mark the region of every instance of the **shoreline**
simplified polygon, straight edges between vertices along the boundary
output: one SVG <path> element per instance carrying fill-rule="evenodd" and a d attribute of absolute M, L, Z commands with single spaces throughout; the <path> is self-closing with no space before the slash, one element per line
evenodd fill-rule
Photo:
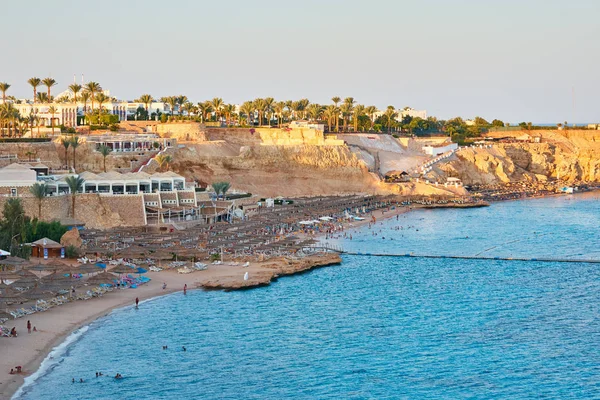
<path fill-rule="evenodd" d="M 178 274 L 176 270 L 166 270 L 146 274 L 153 280 L 136 289 L 116 289 L 100 298 L 74 302 L 54 308 L 44 312 L 5 322 L 8 327 L 17 326 L 18 338 L 0 338 L 0 348 L 4 356 L 0 360 L 0 397 L 10 399 L 23 386 L 25 378 L 36 372 L 52 350 L 64 342 L 69 335 L 116 310 L 133 304 L 137 296 L 141 302 L 182 291 L 186 283 L 189 289 L 216 290 L 247 290 L 268 285 L 283 276 L 305 273 L 316 268 L 341 264 L 341 259 L 338 254 L 333 255 L 325 256 L 317 254 L 304 257 L 296 261 L 281 257 L 261 262 L 252 262 L 249 267 L 210 264 L 207 270 L 189 274 Z M 397 206 L 392 210 L 375 210 L 372 215 L 380 222 L 417 209 L 467 208 L 463 206 L 445 207 L 429 207 L 425 205 L 414 204 L 409 206 Z M 359 228 L 373 222 L 369 218 L 344 224 L 344 230 Z M 38 332 L 27 334 L 26 323 L 28 319 L 38 328 Z M 24 365 L 23 373 L 11 375 L 7 372 L 16 365 Z M 509 200 L 521 200 L 536 199 L 555 196 L 538 196 L 519 199 L 509 199 L 490 202 L 492 204 Z M 322 233 L 312 238 L 321 241 L 325 240 L 326 234 Z M 44 329 L 44 322 L 51 322 L 54 326 L 48 330 Z M 248 280 L 242 280 L 245 272 L 252 274 Z M 162 290 L 162 282 L 167 282 L 167 290 Z M 588 194 L 592 191 L 574 194 Z"/>
<path fill-rule="evenodd" d="M 11 399 L 24 384 L 26 378 L 39 370 L 42 363 L 54 349 L 61 345 L 72 333 L 117 310 L 134 304 L 136 296 L 140 299 L 140 308 L 145 301 L 179 292 L 183 293 L 183 287 L 187 284 L 189 290 L 222 290 L 226 291 L 243 290 L 266 286 L 281 277 L 306 272 L 316 268 L 341 264 L 341 257 L 337 254 L 316 253 L 296 260 L 291 260 L 281 257 L 260 262 L 252 262 L 247 268 L 240 265 L 216 265 L 210 264 L 207 270 L 188 274 L 178 274 L 176 269 L 146 273 L 152 280 L 136 289 L 116 289 L 98 298 L 76 301 L 56 307 L 24 317 L 7 321 L 4 325 L 17 328 L 18 338 L 0 338 L 0 350 L 3 356 L 0 360 L 0 399 Z M 30 319 L 38 331 L 27 334 L 26 321 Z M 9 371 L 17 365 L 23 365 L 23 373 L 10 375 Z M 167 283 L 167 289 L 162 289 L 162 282 Z M 244 281 L 244 275 L 247 271 L 249 279 Z"/>

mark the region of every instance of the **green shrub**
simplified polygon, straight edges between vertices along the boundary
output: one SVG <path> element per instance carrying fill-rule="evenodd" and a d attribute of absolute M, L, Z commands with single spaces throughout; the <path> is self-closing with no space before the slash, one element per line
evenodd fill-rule
<path fill-rule="evenodd" d="M 79 251 L 75 246 L 71 245 L 70 245 L 65 248 L 65 256 L 68 258 L 75 258 L 79 257 Z"/>
<path fill-rule="evenodd" d="M 119 125 L 117 124 L 111 124 L 109 128 L 110 131 L 115 132 L 119 130 Z"/>

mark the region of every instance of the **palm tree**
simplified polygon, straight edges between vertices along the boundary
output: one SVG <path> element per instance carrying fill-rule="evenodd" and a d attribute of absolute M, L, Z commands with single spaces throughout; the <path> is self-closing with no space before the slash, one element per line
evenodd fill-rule
<path fill-rule="evenodd" d="M 339 112 L 339 108 L 334 105 L 328 105 L 325 109 L 323 113 L 323 114 L 327 119 L 329 132 L 333 131 L 332 130 L 332 122 L 337 116 Z"/>
<path fill-rule="evenodd" d="M 42 80 L 42 84 L 46 86 L 47 88 L 47 92 L 48 98 L 51 98 L 51 87 L 55 86 L 56 85 L 56 81 L 52 78 L 49 77 Z"/>
<path fill-rule="evenodd" d="M 76 171 L 76 150 L 78 146 L 82 143 L 79 138 L 78 136 L 73 136 L 70 141 L 70 144 L 73 150 L 73 171 Z"/>
<path fill-rule="evenodd" d="M 240 113 L 244 113 L 247 117 L 247 121 L 248 125 L 254 124 L 253 123 L 254 111 L 255 111 L 253 103 L 249 101 L 245 101 L 241 106 L 240 109 Z"/>
<path fill-rule="evenodd" d="M 277 102 L 273 105 L 273 109 L 277 116 L 278 126 L 281 127 L 282 123 L 282 115 L 285 109 L 285 103 L 286 102 L 281 101 Z"/>
<path fill-rule="evenodd" d="M 0 82 L 0 90 L 2 93 L 2 97 L 3 103 L 6 103 L 6 92 L 11 86 L 11 85 L 5 82 Z"/>
<path fill-rule="evenodd" d="M 83 110 L 85 114 L 87 111 L 87 103 L 90 99 L 91 96 L 89 92 L 85 91 L 83 91 L 80 97 L 84 104 Z"/>
<path fill-rule="evenodd" d="M 216 121 L 219 121 L 220 113 L 221 113 L 221 109 L 223 105 L 223 100 L 220 98 L 213 98 L 210 103 L 215 113 L 215 114 Z"/>
<path fill-rule="evenodd" d="M 364 106 L 359 104 L 354 107 L 353 121 L 354 125 L 354 132 L 358 132 L 358 126 L 359 118 L 364 115 L 365 115 L 365 108 Z"/>
<path fill-rule="evenodd" d="M 178 95 L 180 96 L 175 96 L 176 102 L 176 103 L 178 106 L 178 114 L 182 114 L 183 105 L 188 102 L 188 100 L 187 96 L 183 95 Z"/>
<path fill-rule="evenodd" d="M 235 112 L 235 106 L 231 104 L 228 104 L 223 107 L 223 112 L 225 115 L 226 121 L 226 125 L 230 126 L 230 118 Z"/>
<path fill-rule="evenodd" d="M 165 98 L 164 97 L 164 102 L 168 104 L 170 108 L 172 117 L 174 115 L 174 111 L 177 104 L 177 97 L 175 96 L 169 96 Z"/>
<path fill-rule="evenodd" d="M 351 114 L 352 114 L 352 110 L 353 108 L 351 104 L 345 102 L 339 107 L 340 111 L 343 121 L 343 131 L 346 132 L 347 130 L 347 126 L 348 120 Z"/>
<path fill-rule="evenodd" d="M 32 86 L 33 90 L 33 99 L 34 103 L 35 103 L 37 96 L 37 87 L 41 84 L 41 80 L 40 79 L 36 77 L 31 77 L 27 82 Z"/>
<path fill-rule="evenodd" d="M 159 169 L 161 169 L 165 166 L 167 166 L 167 171 L 169 167 L 169 165 L 172 161 L 173 160 L 171 156 L 166 154 L 160 154 L 154 158 L 155 160 L 158 164 L 159 165 Z"/>
<path fill-rule="evenodd" d="M 69 88 L 73 94 L 73 101 L 76 105 L 77 101 L 77 94 L 82 90 L 82 86 L 78 84 L 74 83 L 70 85 Z"/>
<path fill-rule="evenodd" d="M 144 103 L 146 112 L 147 112 L 149 116 L 149 105 L 154 101 L 153 97 L 149 94 L 144 94 L 140 96 L 139 101 L 143 103 Z"/>
<path fill-rule="evenodd" d="M 51 101 L 51 100 L 46 93 L 42 92 L 38 93 L 37 94 L 37 98 L 38 102 L 43 104 L 52 102 Z"/>
<path fill-rule="evenodd" d="M 253 103 L 254 107 L 258 114 L 258 125 L 261 126 L 263 125 L 263 118 L 267 111 L 267 104 L 265 100 L 266 99 L 259 98 L 255 99 Z"/>
<path fill-rule="evenodd" d="M 108 146 L 104 144 L 102 144 L 98 149 L 100 153 L 103 157 L 103 167 L 105 173 L 106 171 L 106 158 L 112 151 L 112 149 Z"/>
<path fill-rule="evenodd" d="M 191 120 L 191 116 L 192 114 L 196 109 L 195 105 L 191 102 L 187 102 L 181 105 L 181 109 L 185 111 L 186 112 L 189 119 Z"/>
<path fill-rule="evenodd" d="M 265 115 L 267 118 L 267 125 L 269 125 L 270 127 L 272 116 L 273 111 L 274 113 L 274 107 L 275 103 L 274 98 L 270 97 L 268 97 L 264 99 L 266 107 L 265 108 Z"/>
<path fill-rule="evenodd" d="M 51 119 L 52 135 L 54 135 L 54 116 L 57 111 L 56 107 L 52 105 L 52 106 L 49 107 L 48 112 L 49 113 L 51 114 Z"/>
<path fill-rule="evenodd" d="M 70 139 L 66 137 L 62 137 L 61 140 L 61 142 L 65 149 L 65 160 L 67 168 L 68 170 L 69 166 L 68 153 L 68 149 L 71 144 L 71 143 Z"/>
<path fill-rule="evenodd" d="M 371 123 L 371 128 L 369 129 L 373 130 L 374 122 L 374 114 L 378 111 L 376 107 L 374 106 L 368 106 L 367 108 L 366 106 L 365 113 L 369 116 Z"/>
<path fill-rule="evenodd" d="M 391 106 L 388 106 L 384 114 L 388 121 L 388 132 L 392 131 L 391 130 L 392 121 L 397 117 L 398 117 L 398 113 L 396 112 L 395 107 L 390 105 Z"/>
<path fill-rule="evenodd" d="M 225 193 L 229 190 L 230 186 L 231 186 L 229 182 L 215 182 L 211 184 L 211 185 L 217 196 L 218 199 L 220 195 L 225 196 Z"/>
<path fill-rule="evenodd" d="M 339 111 L 338 104 L 340 103 L 341 99 L 340 97 L 336 96 L 335 96 L 331 99 L 335 106 L 338 111 L 338 112 L 335 117 L 336 127 L 336 131 L 339 132 Z"/>
<path fill-rule="evenodd" d="M 312 103 L 308 108 L 308 114 L 311 119 L 315 122 L 321 117 L 323 111 L 323 107 L 318 104 L 317 104 Z"/>
<path fill-rule="evenodd" d="M 212 106 L 209 101 L 205 101 L 207 102 L 201 102 L 197 103 L 198 109 L 198 111 L 201 117 L 201 122 L 203 122 L 206 120 L 209 113 L 212 112 Z"/>
<path fill-rule="evenodd" d="M 82 191 L 84 184 L 84 179 L 77 176 L 71 175 L 66 178 L 65 181 L 69 187 L 71 196 L 72 204 L 71 211 L 72 209 L 72 215 L 71 213 L 72 218 L 75 218 L 75 206 L 76 202 L 75 201 L 77 192 Z"/>
<path fill-rule="evenodd" d="M 88 82 L 88 83 L 84 85 L 84 91 L 89 93 L 91 101 L 91 108 L 93 112 L 94 106 L 94 102 L 96 94 L 101 92 L 103 90 L 102 89 L 99 83 L 95 82 Z"/>
<path fill-rule="evenodd" d="M 37 199 L 38 203 L 38 219 L 41 220 L 42 204 L 42 202 L 48 192 L 48 186 L 44 183 L 35 182 L 30 188 L 30 193 Z"/>
<path fill-rule="evenodd" d="M 99 93 L 97 93 L 95 97 L 96 103 L 97 101 L 99 105 L 98 114 L 100 116 L 102 113 L 103 106 L 102 105 L 110 100 L 110 98 L 103 93 L 101 92 Z M 99 116 L 98 122 L 99 124 L 100 122 L 100 117 Z M 92 99 L 92 103 L 93 101 L 95 99 Z"/>

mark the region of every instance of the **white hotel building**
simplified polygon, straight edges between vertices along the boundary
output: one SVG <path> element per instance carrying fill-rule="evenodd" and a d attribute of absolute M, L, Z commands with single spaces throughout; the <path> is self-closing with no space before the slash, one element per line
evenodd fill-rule
<path fill-rule="evenodd" d="M 84 117 L 84 102 L 54 102 L 50 104 L 34 103 L 28 99 L 24 99 L 19 103 L 14 103 L 13 105 L 23 117 L 34 115 L 40 119 L 40 125 L 45 126 L 51 126 L 51 120 L 54 119 L 54 126 L 63 125 L 69 127 L 75 127 L 79 124 L 77 117 Z M 102 104 L 102 108 L 112 114 L 119 116 L 119 121 L 126 121 L 128 116 L 134 116 L 138 108 L 141 107 L 145 109 L 146 105 L 140 102 L 134 102 L 117 100 L 113 98 L 113 100 Z M 170 113 L 171 111 L 168 105 L 158 101 L 154 101 L 148 105 L 148 113 Z M 68 90 L 57 95 L 54 99 L 66 98 L 73 99 L 73 94 Z M 87 111 L 91 111 L 92 103 L 90 99 L 85 105 Z M 93 108 L 97 110 L 99 106 L 96 101 Z M 54 106 L 55 112 L 51 113 L 50 106 Z M 109 97 L 109 90 L 102 92 Z"/>

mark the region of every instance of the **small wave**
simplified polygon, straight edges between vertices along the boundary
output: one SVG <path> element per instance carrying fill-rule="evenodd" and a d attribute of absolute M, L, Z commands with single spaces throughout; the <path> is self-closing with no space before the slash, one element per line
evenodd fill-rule
<path fill-rule="evenodd" d="M 11 399 L 14 400 L 18 399 L 25 393 L 25 389 L 33 384 L 38 379 L 43 376 L 62 360 L 60 359 L 65 353 L 70 345 L 79 339 L 84 333 L 88 331 L 89 327 L 88 324 L 78 329 L 72 333 L 60 344 L 52 349 L 52 350 L 41 363 L 37 371 L 24 379 L 24 383 L 16 392 Z"/>

